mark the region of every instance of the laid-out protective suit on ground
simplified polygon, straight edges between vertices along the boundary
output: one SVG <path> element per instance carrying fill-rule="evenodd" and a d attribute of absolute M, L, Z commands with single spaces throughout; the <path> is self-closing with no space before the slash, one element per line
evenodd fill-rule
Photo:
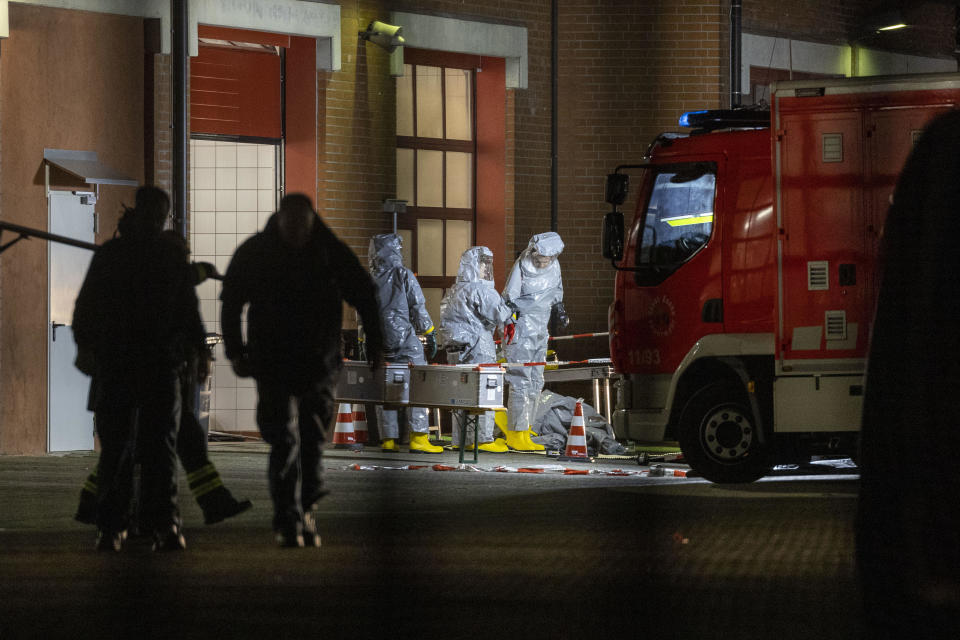
<path fill-rule="evenodd" d="M 552 313 L 556 314 L 557 326 L 561 329 L 566 327 L 568 320 L 562 304 L 563 292 L 560 267 L 557 259 L 565 246 L 556 232 L 547 232 L 533 236 L 511 270 L 503 294 L 504 300 L 517 314 L 515 337 L 504 349 L 508 363 L 544 362 L 546 357 L 549 324 Z M 507 446 L 517 450 L 543 450 L 543 445 L 532 442 L 530 430 L 538 398 L 543 385 L 543 366 L 508 366 L 506 380 L 510 387 L 508 405 Z"/>
<path fill-rule="evenodd" d="M 425 334 L 428 346 L 435 354 L 436 348 L 433 323 L 427 311 L 424 296 L 413 272 L 402 265 L 402 242 L 399 236 L 393 233 L 376 235 L 371 239 L 368 253 L 371 271 L 376 287 L 383 333 L 384 358 L 388 362 L 402 362 L 422 365 L 426 363 L 423 346 L 417 334 Z M 406 410 L 410 433 L 410 452 L 441 453 L 443 448 L 429 443 L 429 424 L 427 408 L 410 407 Z M 377 406 L 376 415 L 383 450 L 398 450 L 397 440 L 399 436 L 398 411 Z"/>
<path fill-rule="evenodd" d="M 496 362 L 496 348 L 492 332 L 499 327 L 513 327 L 512 311 L 504 302 L 494 287 L 493 276 L 493 254 L 486 246 L 476 246 L 465 251 L 461 257 L 456 283 L 448 290 L 441 303 L 441 321 L 438 331 L 440 344 L 447 352 L 448 364 L 475 364 Z M 499 453 L 507 451 L 507 447 L 502 441 L 494 442 L 494 411 L 478 416 L 478 432 L 479 448 L 485 451 Z M 454 411 L 452 425 L 453 445 L 460 446 L 460 432 L 465 426 L 467 414 L 463 411 Z M 474 444 L 473 429 L 468 428 L 466 443 L 471 450 Z"/>
<path fill-rule="evenodd" d="M 577 403 L 576 398 L 544 390 L 540 395 L 536 415 L 532 424 L 538 435 L 537 440 L 548 449 L 561 451 L 565 449 Z M 581 407 L 588 450 L 589 455 L 599 454 L 624 454 L 627 450 L 616 440 L 613 428 L 595 408 L 583 401 Z"/>

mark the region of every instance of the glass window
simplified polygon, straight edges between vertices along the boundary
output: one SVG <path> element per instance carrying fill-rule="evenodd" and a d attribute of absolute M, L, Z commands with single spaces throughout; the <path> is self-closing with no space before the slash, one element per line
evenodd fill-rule
<path fill-rule="evenodd" d="M 421 150 L 416 151 L 417 161 L 417 190 L 416 207 L 443 207 L 443 151 Z"/>
<path fill-rule="evenodd" d="M 190 238 L 193 251 L 191 259 L 214 264 L 223 274 L 236 247 L 263 226 L 276 209 L 282 180 L 279 143 L 248 143 L 205 136 L 190 140 L 190 164 L 194 171 L 209 169 L 208 184 L 193 183 L 189 204 Z M 252 379 L 238 379 L 233 373 L 223 353 L 223 345 L 217 345 L 216 366 L 212 367 L 210 422 L 211 428 L 230 431 L 255 429 L 256 392 Z M 220 281 L 208 280 L 197 288 L 199 308 L 207 331 L 220 333 Z M 242 319 L 241 328 L 246 331 L 246 320 Z"/>
<path fill-rule="evenodd" d="M 407 77 L 397 80 L 397 115 L 396 198 L 408 200 L 407 212 L 397 223 L 407 234 L 408 244 L 412 252 L 410 268 L 416 272 L 424 289 L 436 290 L 439 299 L 445 289 L 453 284 L 463 251 L 472 246 L 474 238 L 475 143 L 473 139 L 475 104 L 473 68 L 448 67 L 436 64 L 437 54 L 408 50 L 410 66 L 404 66 Z"/>
<path fill-rule="evenodd" d="M 406 136 L 414 136 L 413 99 L 413 66 L 405 63 L 403 77 L 397 78 L 396 89 L 396 98 L 397 102 L 396 115 L 396 123 L 397 135 Z"/>
<path fill-rule="evenodd" d="M 712 232 L 716 174 L 715 166 L 706 162 L 687 165 L 666 167 L 652 175 L 653 185 L 642 223 L 641 241 L 636 260 L 637 266 L 650 266 L 652 271 L 637 273 L 638 283 L 648 286 L 659 283 L 690 258 L 709 241 Z"/>
<path fill-rule="evenodd" d="M 463 253 L 472 246 L 472 223 L 468 221 L 451 219 L 446 221 L 445 240 L 445 260 L 446 274 L 456 276 L 459 268 L 459 262 Z"/>
<path fill-rule="evenodd" d="M 417 270 L 419 276 L 443 276 L 443 220 L 422 218 L 417 221 Z"/>
<path fill-rule="evenodd" d="M 409 269 L 413 269 L 412 251 L 413 241 L 413 231 L 408 229 L 398 229 L 397 232 L 401 239 L 402 245 L 401 252 L 403 265 Z"/>
<path fill-rule="evenodd" d="M 472 179 L 473 175 L 472 166 L 472 154 L 448 151 L 446 155 L 446 201 L 445 206 L 451 208 L 472 208 Z"/>
<path fill-rule="evenodd" d="M 446 68 L 444 92 L 445 98 L 446 138 L 457 140 L 472 140 L 471 85 L 471 75 L 469 70 Z"/>
<path fill-rule="evenodd" d="M 395 151 L 397 155 L 396 160 L 397 183 L 396 198 L 405 200 L 409 203 L 414 203 L 414 176 L 415 172 L 414 161 L 414 149 L 399 148 Z"/>
<path fill-rule="evenodd" d="M 424 295 L 428 312 L 434 324 L 437 325 L 440 320 L 440 304 L 445 290 L 443 288 L 427 287 L 423 287 L 422 291 Z"/>
<path fill-rule="evenodd" d="M 443 138 L 443 122 L 441 70 L 439 67 L 416 65 L 416 99 L 417 137 Z"/>

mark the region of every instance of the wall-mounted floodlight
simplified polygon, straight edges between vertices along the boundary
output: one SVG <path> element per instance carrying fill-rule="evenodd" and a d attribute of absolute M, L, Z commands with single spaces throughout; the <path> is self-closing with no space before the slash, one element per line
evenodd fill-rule
<path fill-rule="evenodd" d="M 905 23 L 899 22 L 900 23 L 891 24 L 887 26 L 881 27 L 876 30 L 880 31 L 890 31 L 900 29 L 909 26 Z"/>
<path fill-rule="evenodd" d="M 377 21 L 373 21 L 368 26 L 366 30 L 358 34 L 360 39 L 369 41 L 384 49 L 389 53 L 393 53 L 396 48 L 403 45 L 405 41 L 401 34 L 403 27 L 391 25 Z"/>
<path fill-rule="evenodd" d="M 866 25 L 867 29 L 871 32 L 884 32 L 896 30 L 908 27 L 909 23 L 904 18 L 902 14 L 899 10 L 894 9 L 878 13 L 867 18 Z"/>
<path fill-rule="evenodd" d="M 384 199 L 383 204 L 382 211 L 392 215 L 393 227 L 393 233 L 397 233 L 397 222 L 398 214 L 406 214 L 408 201 L 401 199 Z"/>

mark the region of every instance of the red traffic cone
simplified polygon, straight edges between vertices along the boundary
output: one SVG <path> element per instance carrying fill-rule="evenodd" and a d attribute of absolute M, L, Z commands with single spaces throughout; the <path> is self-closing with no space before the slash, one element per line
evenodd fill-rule
<path fill-rule="evenodd" d="M 355 450 L 363 447 L 357 443 L 353 423 L 353 415 L 351 404 L 347 403 L 341 403 L 339 407 L 333 440 L 334 448 L 341 449 L 350 449 Z"/>
<path fill-rule="evenodd" d="M 571 461 L 592 461 L 588 456 L 584 420 L 582 410 L 582 399 L 578 399 L 576 405 L 567 439 L 565 453 L 557 459 Z"/>
<path fill-rule="evenodd" d="M 365 409 L 362 404 L 357 406 L 353 412 L 353 425 L 356 443 L 364 444 L 368 442 L 368 433 Z"/>

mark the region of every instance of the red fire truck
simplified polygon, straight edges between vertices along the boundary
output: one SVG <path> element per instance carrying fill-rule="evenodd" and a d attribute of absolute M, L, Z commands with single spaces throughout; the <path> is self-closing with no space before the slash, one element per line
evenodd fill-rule
<path fill-rule="evenodd" d="M 875 268 L 884 221 L 899 172 L 922 129 L 933 117 L 960 104 L 960 74 L 919 75 L 778 82 L 771 90 L 771 111 L 744 109 L 687 113 L 679 123 L 694 130 L 688 135 L 659 135 L 640 164 L 619 166 L 607 179 L 607 200 L 614 208 L 604 219 L 603 251 L 617 269 L 614 301 L 609 310 L 610 348 L 615 370 L 621 374 L 614 424 L 618 437 L 645 442 L 677 440 L 691 468 L 713 482 L 754 481 L 777 464 L 803 461 L 818 453 L 855 455 L 861 414 L 865 361 L 878 282 Z M 618 208 L 630 196 L 637 198 L 636 215 L 628 229 Z M 631 195 L 627 175 L 639 174 L 639 187 Z"/>

